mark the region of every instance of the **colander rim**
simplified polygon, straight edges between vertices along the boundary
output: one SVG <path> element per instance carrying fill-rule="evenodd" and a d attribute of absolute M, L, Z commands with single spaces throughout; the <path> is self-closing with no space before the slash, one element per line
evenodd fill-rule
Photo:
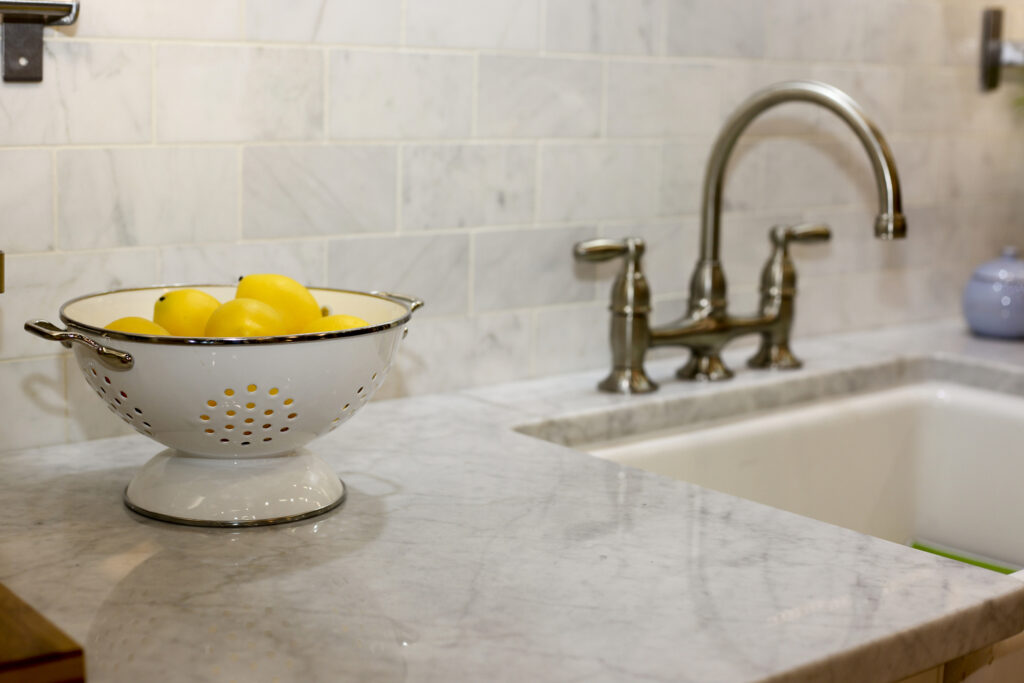
<path fill-rule="evenodd" d="M 386 292 L 368 292 L 348 289 L 313 286 L 308 289 L 338 293 L 360 295 L 379 299 L 405 307 L 405 314 L 393 320 L 375 325 L 345 330 L 313 333 L 257 337 L 185 337 L 153 335 L 115 331 L 81 322 L 68 316 L 65 310 L 70 306 L 86 299 L 127 292 L 182 288 L 231 287 L 222 283 L 209 284 L 175 284 L 125 288 L 85 294 L 64 302 L 59 309 L 60 320 L 68 327 L 114 340 L 153 344 L 196 346 L 265 345 L 311 342 L 340 338 L 362 336 L 389 330 L 409 322 L 413 311 L 422 305 L 422 301 Z"/>

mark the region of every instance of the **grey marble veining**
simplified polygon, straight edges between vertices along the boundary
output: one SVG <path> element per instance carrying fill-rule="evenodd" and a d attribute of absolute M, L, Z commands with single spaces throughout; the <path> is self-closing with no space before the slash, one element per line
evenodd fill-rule
<path fill-rule="evenodd" d="M 0 530 L 0 580 L 84 644 L 92 681 L 355 680 L 372 681 L 575 680 L 723 681 L 896 680 L 1023 630 L 1024 586 L 1011 579 L 782 511 L 598 459 L 515 432 L 513 426 L 605 408 L 693 403 L 747 410 L 771 403 L 945 374 L 946 378 L 1024 391 L 1024 347 L 970 339 L 949 324 L 801 343 L 806 369 L 796 374 L 739 372 L 733 384 L 691 385 L 670 379 L 678 358 L 652 364 L 663 390 L 651 397 L 614 398 L 592 391 L 599 374 L 587 373 L 478 391 L 372 403 L 354 420 L 313 444 L 349 485 L 349 499 L 335 513 L 303 523 L 244 531 L 202 530 L 163 524 L 133 516 L 119 502 L 131 473 L 160 447 L 138 435 L 5 453 L 0 459 L 0 498 L 7 514 Z M 728 359 L 738 370 L 750 349 L 734 349 Z"/>

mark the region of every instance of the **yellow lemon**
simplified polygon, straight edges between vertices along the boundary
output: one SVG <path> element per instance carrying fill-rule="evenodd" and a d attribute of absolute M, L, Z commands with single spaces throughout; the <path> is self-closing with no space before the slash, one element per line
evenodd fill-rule
<path fill-rule="evenodd" d="M 163 295 L 155 302 L 153 320 L 165 328 L 171 335 L 194 337 L 203 336 L 207 321 L 212 313 L 220 306 L 220 302 L 214 297 L 204 292 L 194 289 L 172 290 Z"/>
<path fill-rule="evenodd" d="M 208 337 L 245 337 L 276 336 L 288 333 L 282 316 L 272 307 L 264 302 L 248 298 L 236 298 L 221 305 L 209 316 L 204 333 Z"/>
<path fill-rule="evenodd" d="M 305 286 L 286 276 L 275 274 L 253 274 L 240 278 L 236 291 L 236 298 L 248 298 L 261 301 L 273 307 L 284 319 L 286 333 L 298 333 L 313 319 L 321 316 L 321 310 L 315 299 Z"/>
<path fill-rule="evenodd" d="M 141 334 L 169 336 L 169 332 L 163 327 L 151 321 L 141 317 L 133 316 L 129 316 L 120 318 L 106 325 L 106 329 L 119 332 L 134 334 Z"/>
<path fill-rule="evenodd" d="M 370 324 L 361 318 L 355 316 L 343 314 L 334 315 L 317 318 L 305 326 L 302 330 L 303 333 L 316 333 L 350 329 L 367 326 Z"/>

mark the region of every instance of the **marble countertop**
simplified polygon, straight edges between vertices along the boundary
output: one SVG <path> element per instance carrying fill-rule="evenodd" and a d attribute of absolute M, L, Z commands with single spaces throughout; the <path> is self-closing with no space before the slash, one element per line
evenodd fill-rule
<path fill-rule="evenodd" d="M 276 527 L 230 531 L 174 526 L 138 517 L 122 507 L 121 494 L 134 471 L 161 448 L 141 435 L 0 454 L 0 580 L 84 645 L 90 681 L 358 680 L 362 681 L 583 680 L 712 681 L 895 680 L 1024 630 L 1024 584 L 1013 579 L 744 500 L 601 460 L 523 433 L 517 428 L 571 445 L 608 431 L 604 410 L 619 408 L 615 429 L 627 432 L 656 427 L 667 420 L 694 419 L 926 378 L 949 379 L 1024 395 L 1024 345 L 973 339 L 952 322 L 801 341 L 796 346 L 807 367 L 791 374 L 738 370 L 736 379 L 722 384 L 687 384 L 671 379 L 678 360 L 658 360 L 648 368 L 663 389 L 645 398 L 603 395 L 593 389 L 601 371 L 464 392 L 372 403 L 356 419 L 312 444 L 338 471 L 350 489 L 345 505 L 322 518 Z M 727 356 L 739 370 L 744 351 Z"/>

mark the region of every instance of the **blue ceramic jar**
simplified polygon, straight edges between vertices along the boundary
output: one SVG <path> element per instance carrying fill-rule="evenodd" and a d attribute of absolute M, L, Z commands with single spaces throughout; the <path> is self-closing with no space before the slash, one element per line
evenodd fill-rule
<path fill-rule="evenodd" d="M 980 335 L 1003 338 L 1024 338 L 1024 261 L 1018 258 L 1017 247 L 1004 247 L 1000 258 L 984 263 L 975 270 L 964 291 L 963 298 L 963 309 L 968 325 L 973 332 Z"/>

